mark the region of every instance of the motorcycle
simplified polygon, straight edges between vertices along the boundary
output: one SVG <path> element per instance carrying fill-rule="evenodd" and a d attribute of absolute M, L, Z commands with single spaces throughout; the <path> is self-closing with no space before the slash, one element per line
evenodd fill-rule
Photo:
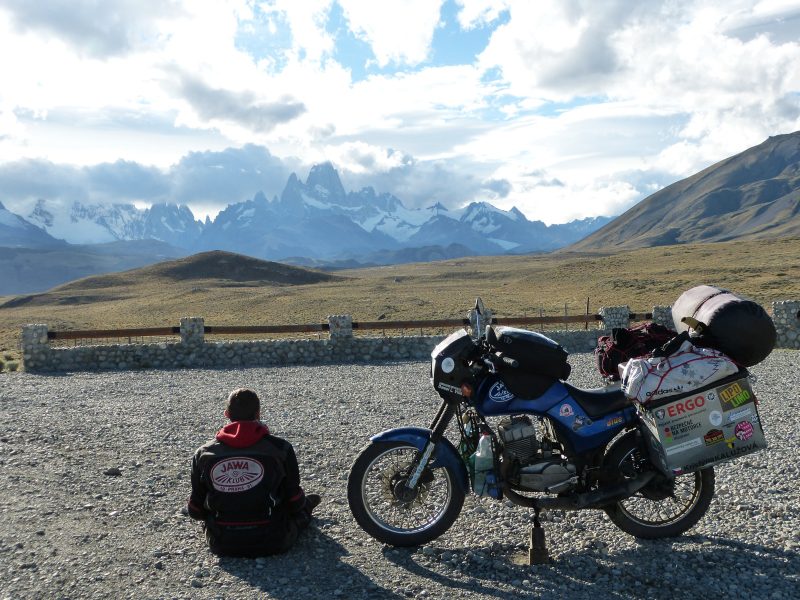
<path fill-rule="evenodd" d="M 439 537 L 455 522 L 470 491 L 534 510 L 537 527 L 540 510 L 603 510 L 618 528 L 638 538 L 653 539 L 680 535 L 696 524 L 707 511 L 714 495 L 715 478 L 713 465 L 680 475 L 666 474 L 654 464 L 645 439 L 645 424 L 635 405 L 616 386 L 589 390 L 577 388 L 564 381 L 570 372 L 565 353 L 555 342 L 540 334 L 520 329 L 492 327 L 491 316 L 479 298 L 469 314 L 469 327 L 455 331 L 432 350 L 431 383 L 442 400 L 430 427 L 401 427 L 376 434 L 355 460 L 349 472 L 347 492 L 350 509 L 359 525 L 375 539 L 393 546 L 419 546 Z M 460 440 L 456 446 L 445 435 L 453 422 Z M 538 365 L 538 373 L 531 373 L 532 365 Z"/>

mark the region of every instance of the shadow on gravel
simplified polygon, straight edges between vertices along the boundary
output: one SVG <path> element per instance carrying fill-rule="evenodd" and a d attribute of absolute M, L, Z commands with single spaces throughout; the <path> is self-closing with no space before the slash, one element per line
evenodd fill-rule
<path fill-rule="evenodd" d="M 458 550 L 450 549 L 437 551 L 437 557 L 425 556 L 408 549 L 393 548 L 385 548 L 383 552 L 386 559 L 398 567 L 407 570 L 416 577 L 426 579 L 452 590 L 452 598 L 460 597 L 459 591 L 491 597 L 504 598 L 520 597 L 518 592 L 512 594 L 493 586 L 494 577 L 507 583 L 518 580 L 520 585 L 523 580 L 532 578 L 533 574 L 530 567 L 523 567 L 513 563 L 512 559 L 522 551 L 519 547 L 510 545 L 504 546 L 496 544 L 494 556 L 474 560 L 473 552 L 467 548 Z M 442 573 L 441 569 L 450 569 L 452 574 Z M 439 557 L 443 554 L 451 560 L 444 561 Z M 470 565 L 462 570 L 454 565 Z M 460 571 L 457 576 L 455 570 Z M 526 591 L 520 588 L 519 592 Z"/>
<path fill-rule="evenodd" d="M 638 547 L 611 554 L 596 547 L 572 550 L 558 555 L 549 564 L 530 566 L 521 563 L 527 555 L 527 549 L 520 545 L 494 545 L 492 551 L 472 549 L 436 549 L 432 556 L 406 549 L 384 549 L 384 555 L 387 560 L 417 577 L 427 579 L 452 590 L 453 597 L 457 597 L 460 591 L 478 593 L 487 597 L 504 598 L 532 597 L 541 598 L 560 598 L 564 593 L 593 595 L 599 589 L 613 597 L 662 599 L 666 590 L 714 590 L 723 597 L 747 597 L 754 598 L 787 597 L 786 590 L 797 589 L 800 571 L 800 553 L 779 548 L 716 537 L 686 535 L 679 538 L 638 542 Z M 512 592 L 499 588 L 500 582 L 512 588 Z"/>
<path fill-rule="evenodd" d="M 303 533 L 295 546 L 286 554 L 253 559 L 220 557 L 219 568 L 248 583 L 253 588 L 268 594 L 272 598 L 296 599 L 301 598 L 340 599 L 359 597 L 399 599 L 404 597 L 382 587 L 356 568 L 341 560 L 350 553 L 343 546 L 313 525 Z"/>
<path fill-rule="evenodd" d="M 597 555 L 591 550 L 580 550 L 563 554 L 559 558 L 559 563 L 572 564 L 580 568 L 571 569 L 571 577 L 588 589 L 600 580 L 610 583 L 619 591 L 640 598 L 663 598 L 665 590 L 694 590 L 697 596 L 713 592 L 715 597 L 757 598 L 793 597 L 791 591 L 799 588 L 800 556 L 794 551 L 718 537 L 695 535 L 686 535 L 678 538 L 651 541 L 639 540 L 637 548 L 608 555 Z"/>

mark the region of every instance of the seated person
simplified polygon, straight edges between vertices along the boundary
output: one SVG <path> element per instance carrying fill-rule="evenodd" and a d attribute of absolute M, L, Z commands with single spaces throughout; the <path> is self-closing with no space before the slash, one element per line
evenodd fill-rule
<path fill-rule="evenodd" d="M 305 495 L 301 487 L 297 460 L 292 444 L 271 434 L 267 426 L 260 421 L 260 402 L 256 393 L 249 389 L 237 389 L 229 395 L 224 415 L 231 421 L 216 434 L 216 438 L 200 447 L 194 455 L 191 473 L 192 492 L 188 502 L 188 513 L 193 519 L 204 520 L 206 537 L 213 553 L 232 556 L 259 556 L 284 552 L 294 544 L 300 531 L 309 525 L 312 510 L 320 503 L 320 496 L 315 494 Z"/>

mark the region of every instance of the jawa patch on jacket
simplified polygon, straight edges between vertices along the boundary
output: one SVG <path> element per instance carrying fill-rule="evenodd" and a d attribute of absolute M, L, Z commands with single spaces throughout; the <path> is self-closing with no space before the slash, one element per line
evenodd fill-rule
<path fill-rule="evenodd" d="M 299 484 L 299 471 L 295 454 L 291 444 L 280 438 L 271 435 L 268 428 L 260 421 L 233 421 L 221 429 L 214 440 L 199 448 L 193 459 L 191 476 L 192 490 L 188 506 L 190 517 L 197 519 L 213 520 L 218 525 L 260 525 L 302 509 L 306 500 Z"/>

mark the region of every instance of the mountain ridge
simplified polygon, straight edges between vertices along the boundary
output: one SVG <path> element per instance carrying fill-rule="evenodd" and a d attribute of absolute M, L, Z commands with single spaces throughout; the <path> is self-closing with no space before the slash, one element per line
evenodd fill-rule
<path fill-rule="evenodd" d="M 563 250 L 570 251 L 614 250 L 673 244 L 774 238 L 800 235 L 800 132 L 770 137 L 760 144 L 716 163 L 647 197 L 611 222 Z"/>

